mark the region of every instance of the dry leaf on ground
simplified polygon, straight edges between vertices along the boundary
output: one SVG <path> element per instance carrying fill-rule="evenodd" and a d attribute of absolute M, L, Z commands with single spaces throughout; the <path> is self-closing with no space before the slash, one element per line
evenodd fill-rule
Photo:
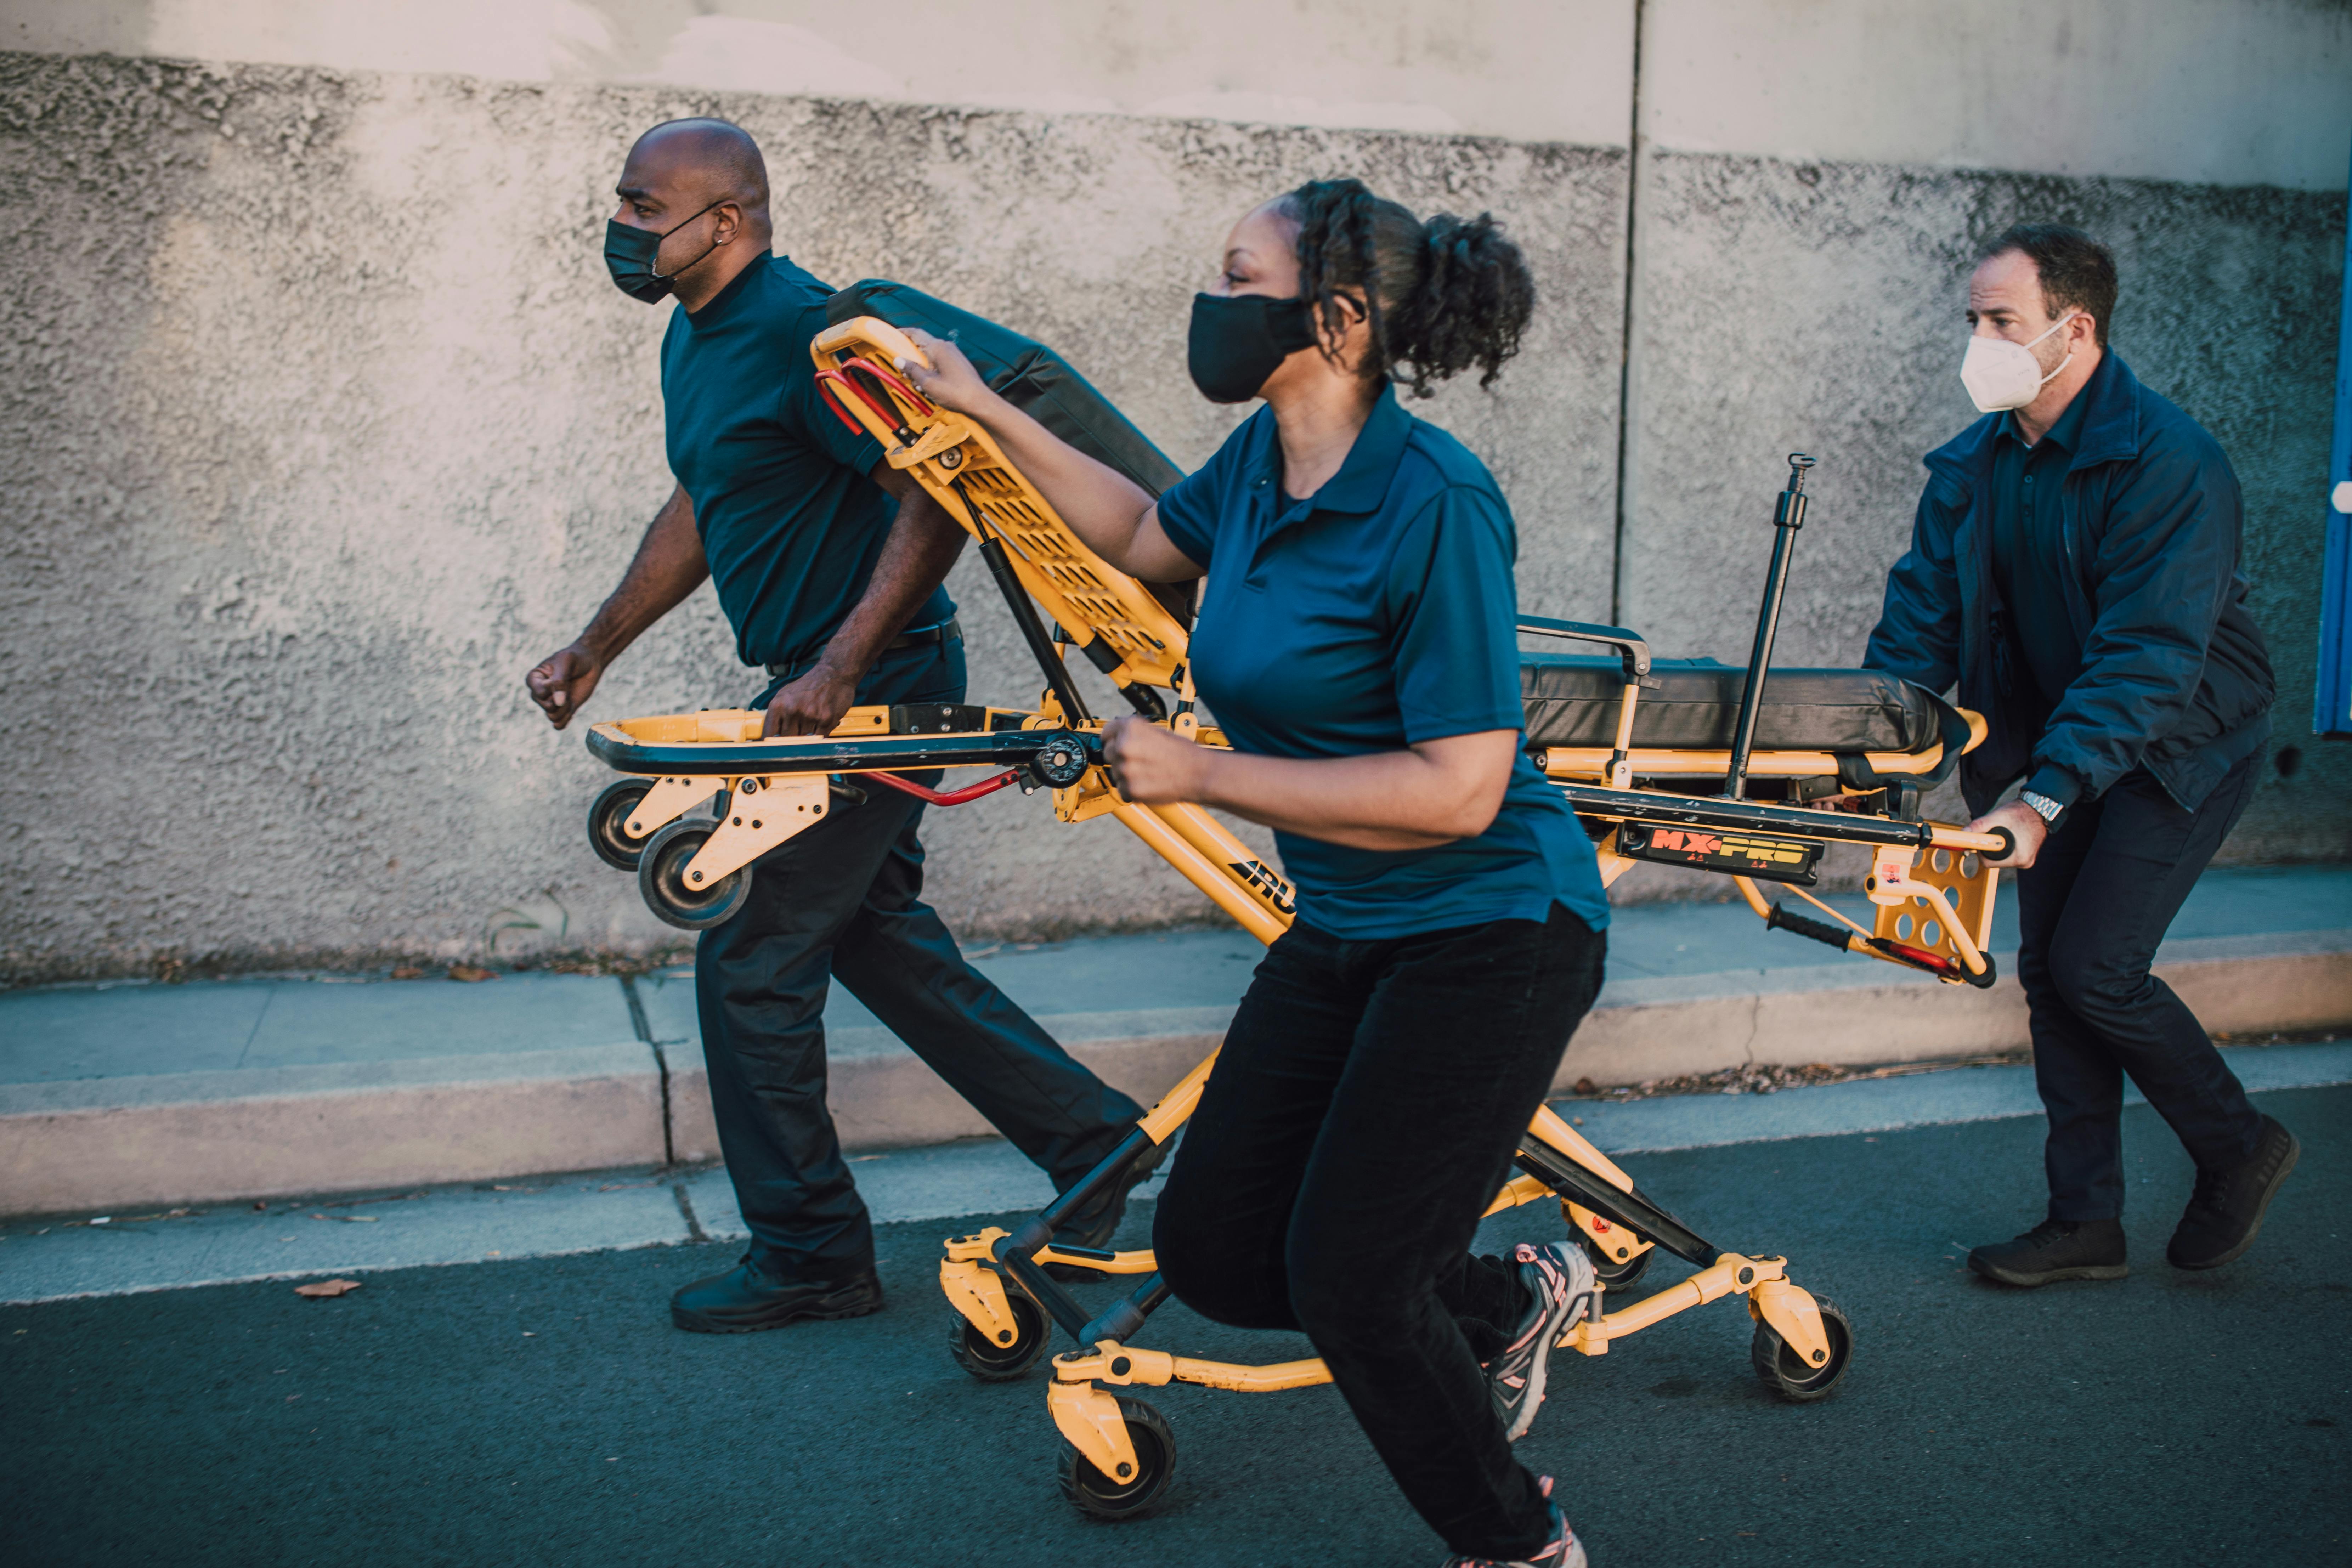
<path fill-rule="evenodd" d="M 404 981 L 421 978 L 425 973 L 422 968 L 411 965 L 404 965 L 391 970 L 390 978 L 394 980 Z"/>
<path fill-rule="evenodd" d="M 448 978 L 453 981 L 473 983 L 494 980 L 499 977 L 495 972 L 476 966 L 462 964 L 452 964 L 448 971 Z"/>
<path fill-rule="evenodd" d="M 306 1298 L 320 1299 L 340 1297 L 361 1288 L 361 1281 L 345 1279 L 314 1282 L 296 1287 L 296 1293 Z"/>

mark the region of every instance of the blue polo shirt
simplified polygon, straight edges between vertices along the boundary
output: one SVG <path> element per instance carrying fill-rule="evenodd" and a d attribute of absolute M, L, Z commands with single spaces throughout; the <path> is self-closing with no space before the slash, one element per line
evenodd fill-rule
<path fill-rule="evenodd" d="M 819 397 L 808 345 L 825 326 L 825 300 L 835 291 L 783 257 L 768 257 L 751 264 L 698 311 L 674 310 L 660 351 L 667 461 L 690 499 L 719 602 L 738 637 L 738 655 L 747 665 L 795 664 L 816 654 L 862 597 L 896 513 L 896 500 L 866 477 L 882 453 L 874 438 L 846 427 Z M 943 586 L 909 620 L 911 628 L 938 625 L 954 613 Z"/>
<path fill-rule="evenodd" d="M 1192 654 L 1197 689 L 1238 752 L 1310 760 L 1387 752 L 1448 736 L 1523 727 L 1516 633 L 1515 526 L 1487 468 L 1452 436 L 1411 416 L 1386 389 L 1339 471 L 1312 499 L 1294 502 L 1281 489 L 1281 458 L 1273 410 L 1261 407 L 1205 465 L 1159 498 L 1159 520 L 1172 543 L 1208 571 Z M 1559 791 L 1519 752 L 1496 821 L 1481 836 L 1420 851 L 1371 851 L 1277 831 L 1279 854 L 1297 889 L 1300 919 L 1342 940 L 1377 940 L 1512 918 L 1545 921 L 1557 901 L 1600 931 L 1610 915 L 1591 845 Z"/>

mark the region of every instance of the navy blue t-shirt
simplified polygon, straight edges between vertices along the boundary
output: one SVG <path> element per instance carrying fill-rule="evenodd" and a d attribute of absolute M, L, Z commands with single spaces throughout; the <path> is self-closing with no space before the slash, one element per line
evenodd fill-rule
<path fill-rule="evenodd" d="M 690 499 L 719 604 L 737 634 L 739 657 L 749 666 L 795 663 L 815 656 L 863 596 L 896 512 L 896 500 L 866 477 L 881 455 L 878 442 L 849 428 L 821 401 L 808 344 L 825 326 L 824 302 L 834 291 L 785 258 L 769 257 L 751 264 L 698 311 L 674 310 L 660 351 L 667 461 Z M 938 625 L 954 613 L 943 586 L 909 620 L 910 628 Z"/>
<path fill-rule="evenodd" d="M 1281 492 L 1281 455 L 1272 409 L 1260 408 L 1204 466 L 1159 498 L 1159 519 L 1171 542 L 1208 572 L 1191 648 L 1197 688 L 1236 751 L 1311 760 L 1387 752 L 1449 736 L 1524 727 L 1516 637 L 1515 524 L 1486 468 L 1452 436 L 1408 414 L 1385 389 L 1339 471 L 1311 499 L 1295 502 Z M 1591 845 L 1559 793 L 1520 752 L 1496 820 L 1481 836 L 1427 849 L 1375 852 L 1277 831 L 1277 845 L 1307 922 L 1343 940 L 1376 940 L 1511 918 L 1544 921 L 1559 901 L 1598 931 L 1610 915 Z"/>

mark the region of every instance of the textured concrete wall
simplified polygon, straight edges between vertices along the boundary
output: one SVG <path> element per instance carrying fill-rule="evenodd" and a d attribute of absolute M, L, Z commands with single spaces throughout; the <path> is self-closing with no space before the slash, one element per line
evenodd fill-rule
<path fill-rule="evenodd" d="M 2352 6 L 2344 0 L 893 0 L 882 26 L 870 9 L 824 0 L 12 0 L 0 10 L 0 49 L 246 61 L 524 80 L 602 81 L 1068 112 L 1114 112 L 1504 136 L 1515 140 L 1624 146 L 1633 117 L 1634 33 L 1639 25 L 1644 142 L 1689 151 L 2341 190 L 2352 123 Z"/>
<path fill-rule="evenodd" d="M 1887 566 L 1904 546 L 1924 475 L 1918 458 L 1977 417 L 1958 381 L 1967 277 L 1977 244 L 2021 218 L 2076 222 L 2115 247 L 2122 283 L 2110 343 L 2145 381 L 2207 425 L 2229 453 L 2247 499 L 2246 570 L 2280 679 L 2274 749 L 2297 748 L 2303 766 L 2288 778 L 2274 768 L 2224 856 L 2237 859 L 2352 854 L 2352 749 L 2315 743 L 2307 731 L 2318 620 L 2319 509 L 2326 461 L 2345 217 L 2344 195 L 1664 153 L 1644 156 L 1637 201 L 1633 376 L 1621 612 L 1664 648 L 1745 661 L 1785 452 L 1801 448 L 1820 458 L 1777 657 L 1783 662 L 1852 662 L 1875 620 Z"/>
<path fill-rule="evenodd" d="M 2269 777 L 2234 858 L 2352 853 L 2352 752 L 2309 739 L 2318 531 L 2345 201 L 2308 149 L 2345 118 L 2346 5 L 2272 0 L 2238 8 L 2224 65 L 2261 64 L 2266 97 L 2151 90 L 2224 44 L 2193 44 L 2199 1 L 2000 0 L 1963 37 L 1879 0 L 1648 0 L 1623 507 L 1617 488 L 1629 163 L 1622 146 L 789 98 L 605 81 L 640 67 L 688 79 L 754 55 L 681 51 L 698 20 L 663 0 L 529 0 L 468 31 L 413 24 L 454 8 L 258 1 L 24 4 L 6 39 L 37 50 L 195 48 L 394 65 L 461 58 L 483 78 L 0 54 L 0 142 L 23 187 L 20 265 L 0 313 L 0 668 L 23 756 L 0 816 L 0 983 L 202 961 L 250 964 L 548 945 L 633 949 L 672 938 L 579 843 L 579 808 L 604 775 L 522 700 L 520 671 L 579 629 L 666 490 L 654 353 L 665 317 L 611 290 L 595 258 L 612 177 L 636 131 L 677 113 L 723 112 L 761 135 L 777 177 L 780 246 L 830 279 L 899 276 L 1057 343 L 1187 465 L 1230 427 L 1182 377 L 1184 310 L 1233 216 L 1306 175 L 1354 172 L 1422 208 L 1496 209 L 1536 258 L 1545 300 L 1528 349 L 1494 395 L 1450 390 L 1429 411 L 1494 462 L 1521 519 L 1521 601 L 1531 610 L 1641 625 L 1664 652 L 1743 656 L 1784 452 L 1820 457 L 1782 657 L 1846 660 L 1859 651 L 1919 487 L 1918 456 L 1970 417 L 1957 381 L 1962 282 L 1973 242 L 2017 216 L 2072 218 L 2113 239 L 2125 268 L 2116 348 L 2221 437 L 2248 488 L 2249 568 L 2282 679 L 2279 739 L 2305 765 Z M 1273 91 L 1262 68 L 1327 23 L 1394 48 L 1340 54 L 1274 115 L 1483 124 L 1472 86 L 1530 69 L 1560 91 L 1502 128 L 1612 141 L 1630 107 L 1631 6 L 1581 0 L 1531 26 L 1508 61 L 1490 46 L 1528 7 L 1394 0 L 1321 0 L 1286 13 L 1284 49 L 1258 49 L 1242 8 L 1177 70 L 1108 20 L 1062 29 L 1031 95 L 1079 87 L 1135 109 L 1191 90 L 1212 115 Z M 1060 829 L 1037 801 L 996 800 L 934 818 L 934 894 L 961 930 L 1008 935 L 1201 918 L 1208 907 L 1110 824 Z M 706 591 L 628 656 L 595 701 L 604 716 L 744 700 L 752 691 Z M 959 568 L 979 698 L 1025 701 L 1034 685 L 983 573 Z M 746 0 L 703 20 L 857 46 L 814 7 Z M 1641 897 L 1694 886 L 1648 867 L 1624 889 Z M 1953 169 L 1973 156 L 2043 174 Z M 1782 59 L 1797 26 L 1810 69 Z"/>
<path fill-rule="evenodd" d="M 1119 113 L 1501 136 L 1524 141 L 1622 144 L 1630 121 L 1635 0 L 1189 0 L 1180 6 L 1157 0 L 894 0 L 886 14 L 830 0 L 11 0 L 0 12 L 0 48 L 80 55 L 104 53 L 573 82 L 659 83 L 691 88 L 1073 113 Z"/>
<path fill-rule="evenodd" d="M 1522 589 L 1531 608 L 1596 616 L 1608 606 L 1626 170 L 1622 153 L 1474 139 L 897 107 L 640 89 L 19 55 L 0 57 L 0 142 L 37 224 L 0 317 L 0 673 L 21 751 L 0 828 L 0 977 L 118 972 L 170 958 L 245 963 L 482 949 L 520 913 L 572 945 L 628 948 L 671 937 L 584 848 L 578 817 L 604 773 L 526 704 L 520 672 L 583 624 L 667 490 L 654 353 L 665 316 L 619 296 L 597 259 L 611 181 L 637 131 L 677 113 L 723 112 L 761 137 L 778 188 L 779 245 L 828 279 L 898 276 L 1055 342 L 1188 466 L 1211 451 L 1232 416 L 1200 403 L 1181 373 L 1184 313 L 1234 217 L 1305 176 L 1352 172 L 1419 207 L 1491 208 L 1508 218 L 1537 264 L 1544 302 L 1526 353 L 1493 395 L 1455 389 L 1428 410 L 1494 462 L 1522 519 Z M 937 819 L 933 889 L 951 921 L 976 933 L 1199 919 L 1209 907 L 1109 823 L 1060 829 L 1041 801 L 999 798 Z M 706 589 L 628 656 L 594 701 L 603 716 L 741 701 L 752 694 Z M 967 563 L 953 583 L 971 628 L 976 697 L 1017 701 L 1034 690 L 983 576 Z"/>
<path fill-rule="evenodd" d="M 2352 127 L 2352 5 L 2341 0 L 1641 0 L 1642 133 L 1645 142 L 1683 151 L 2089 176 L 2120 176 L 2342 192 Z"/>

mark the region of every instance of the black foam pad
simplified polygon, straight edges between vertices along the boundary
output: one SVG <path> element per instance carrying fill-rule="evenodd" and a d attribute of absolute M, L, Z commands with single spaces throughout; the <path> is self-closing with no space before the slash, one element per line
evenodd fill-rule
<path fill-rule="evenodd" d="M 1938 742 L 1943 705 L 1933 695 L 1892 675 L 1864 669 L 1774 668 L 1769 672 L 1753 742 L 1757 750 L 1917 752 Z M 1616 658 L 1523 652 L 1519 658 L 1528 746 L 1608 747 L 1613 744 L 1624 679 Z M 1633 744 L 1645 749 L 1727 750 L 1731 746 L 1748 675 L 1744 668 L 1707 660 L 1659 659 L 1653 665 L 1658 689 L 1643 689 L 1636 710 Z"/>

